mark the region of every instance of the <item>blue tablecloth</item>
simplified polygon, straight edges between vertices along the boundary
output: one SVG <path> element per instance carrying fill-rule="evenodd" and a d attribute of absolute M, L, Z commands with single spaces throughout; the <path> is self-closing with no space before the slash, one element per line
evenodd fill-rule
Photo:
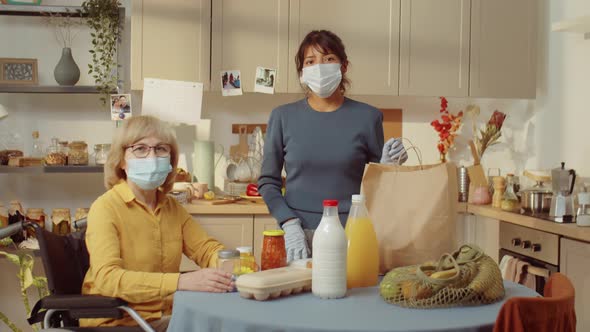
<path fill-rule="evenodd" d="M 461 307 L 441 309 L 407 309 L 386 303 L 379 295 L 378 287 L 352 289 L 348 291 L 347 297 L 335 300 L 322 300 L 309 293 L 299 294 L 261 302 L 241 298 L 238 293 L 219 294 L 181 291 L 175 293 L 172 319 L 168 330 L 173 332 L 180 331 L 221 331 L 225 332 L 278 331 L 292 332 L 307 331 L 430 331 L 492 331 L 495 320 L 502 305 L 509 297 L 532 297 L 539 296 L 536 292 L 521 285 L 505 281 L 506 296 L 503 301 L 488 305 L 469 307 Z"/>

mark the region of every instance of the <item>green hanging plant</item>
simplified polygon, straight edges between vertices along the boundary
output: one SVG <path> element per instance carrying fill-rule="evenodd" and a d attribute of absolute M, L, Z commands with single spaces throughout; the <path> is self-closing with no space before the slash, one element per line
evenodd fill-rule
<path fill-rule="evenodd" d="M 117 0 L 87 0 L 82 3 L 80 13 L 85 18 L 86 24 L 94 31 L 91 32 L 92 42 L 92 49 L 88 51 L 92 54 L 92 64 L 88 64 L 89 69 L 88 74 L 94 78 L 98 90 L 102 95 L 100 99 L 105 107 L 112 92 L 117 90 L 118 84 L 117 45 L 120 39 L 121 31 L 119 16 L 119 8 L 122 4 Z"/>

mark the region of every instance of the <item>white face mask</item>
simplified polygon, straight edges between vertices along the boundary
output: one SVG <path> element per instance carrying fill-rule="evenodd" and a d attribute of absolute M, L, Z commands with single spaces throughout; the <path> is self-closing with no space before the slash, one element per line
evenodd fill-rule
<path fill-rule="evenodd" d="M 318 64 L 303 68 L 301 77 L 300 78 L 300 82 L 307 85 L 316 95 L 322 98 L 326 98 L 332 95 L 339 86 L 342 79 L 341 64 L 337 63 L 333 63 L 331 64 Z"/>

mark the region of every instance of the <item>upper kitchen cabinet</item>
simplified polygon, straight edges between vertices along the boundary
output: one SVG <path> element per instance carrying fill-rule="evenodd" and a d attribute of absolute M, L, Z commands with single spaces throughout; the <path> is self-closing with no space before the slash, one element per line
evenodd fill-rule
<path fill-rule="evenodd" d="M 289 72 L 288 92 L 302 92 L 294 60 L 300 43 L 308 32 L 315 30 L 326 29 L 334 32 L 342 39 L 350 62 L 347 75 L 351 82 L 350 94 L 375 95 L 398 95 L 399 55 L 399 17 L 400 4 L 399 0 L 375 0 L 369 1 L 347 0 L 291 0 L 289 14 L 289 54 L 288 58 Z"/>
<path fill-rule="evenodd" d="M 400 51 L 400 72 L 399 95 L 428 96 L 438 96 L 442 95 L 459 97 L 468 95 L 469 65 L 470 4 L 470 0 L 401 0 Z"/>
<path fill-rule="evenodd" d="M 212 22 L 211 91 L 221 91 L 221 82 L 220 71 L 225 70 L 241 70 L 241 84 L 244 92 L 254 92 L 256 66 L 276 69 L 275 92 L 287 92 L 288 64 L 288 32 L 289 0 L 214 0 L 212 6 Z"/>
<path fill-rule="evenodd" d="M 143 79 L 147 77 L 153 78 L 199 82 L 203 83 L 207 90 L 209 84 L 210 62 L 210 26 L 211 0 L 132 0 L 131 46 L 131 89 L 136 90 L 143 90 Z"/>
<path fill-rule="evenodd" d="M 470 96 L 475 97 L 510 98 L 535 98 L 536 92 L 536 54 L 537 0 L 472 0 L 471 47 Z"/>

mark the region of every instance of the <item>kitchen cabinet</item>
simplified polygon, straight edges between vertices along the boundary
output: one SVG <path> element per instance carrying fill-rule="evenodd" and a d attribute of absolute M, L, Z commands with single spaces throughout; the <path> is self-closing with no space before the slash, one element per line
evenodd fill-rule
<path fill-rule="evenodd" d="M 498 262 L 499 246 L 499 220 L 486 217 L 468 214 L 464 214 L 463 218 L 459 218 L 457 224 L 457 242 L 458 246 L 467 243 L 471 243 L 478 246 L 489 256 Z"/>
<path fill-rule="evenodd" d="M 212 2 L 211 71 L 211 91 L 221 91 L 221 82 L 220 71 L 225 70 L 240 70 L 242 78 L 241 83 L 244 92 L 254 92 L 256 67 L 260 66 L 277 70 L 275 82 L 275 92 L 287 92 L 288 68 L 288 62 L 292 60 L 288 56 L 288 34 L 289 0 L 217 0 Z"/>
<path fill-rule="evenodd" d="M 469 45 L 470 23 L 470 0 L 449 0 L 445 1 L 429 0 L 401 0 L 400 56 L 400 72 L 399 95 L 428 96 L 451 96 L 460 97 L 468 95 L 469 81 Z"/>
<path fill-rule="evenodd" d="M 560 243 L 560 272 L 566 275 L 572 281 L 575 291 L 575 308 L 577 315 L 577 331 L 590 331 L 590 318 L 586 313 L 590 312 L 590 274 L 588 274 L 588 267 L 590 267 L 590 243 L 577 241 L 565 238 L 561 238 Z"/>
<path fill-rule="evenodd" d="M 256 215 L 254 218 L 254 245 L 253 249 L 257 264 L 260 266 L 261 262 L 261 255 L 263 243 L 263 231 L 268 230 L 280 229 L 276 220 L 272 216 L 268 215 Z"/>
<path fill-rule="evenodd" d="M 295 93 L 302 91 L 294 60 L 300 43 L 308 32 L 312 30 L 325 29 L 335 32 L 343 41 L 350 62 L 347 75 L 351 82 L 350 94 L 375 95 L 398 95 L 399 55 L 399 14 L 400 4 L 399 0 L 374 0 L 369 2 L 353 0 L 291 0 L 289 14 L 289 44 L 288 61 L 289 71 L 288 92 Z"/>
<path fill-rule="evenodd" d="M 223 215 L 193 215 L 193 218 L 203 227 L 207 234 L 222 243 L 227 249 L 234 249 L 240 246 L 253 246 L 253 223 L 254 219 L 253 215 Z M 183 255 L 180 270 L 183 271 L 193 270 L 198 266 Z"/>
<path fill-rule="evenodd" d="M 147 77 L 152 78 L 202 82 L 206 90 L 209 84 L 210 68 L 210 22 L 211 0 L 171 0 L 167 1 L 151 0 L 132 0 L 131 43 L 131 90 L 143 90 L 143 79 Z"/>
<path fill-rule="evenodd" d="M 505 0 L 472 0 L 471 40 L 470 97 L 513 98 L 535 98 L 536 92 L 536 42 L 537 20 L 537 0 L 523 0 L 519 1 Z"/>

